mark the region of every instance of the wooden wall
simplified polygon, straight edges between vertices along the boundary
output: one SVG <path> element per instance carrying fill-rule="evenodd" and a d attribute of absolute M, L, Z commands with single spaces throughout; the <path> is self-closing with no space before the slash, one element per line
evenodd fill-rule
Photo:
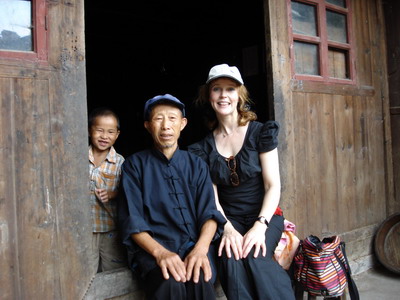
<path fill-rule="evenodd" d="M 294 221 L 298 227 L 298 235 L 302 238 L 311 233 L 321 237 L 340 233 L 348 242 L 353 242 L 350 252 L 354 259 L 371 253 L 371 242 L 375 228 L 387 215 L 387 203 L 393 199 L 393 177 L 391 161 L 391 150 L 384 26 L 382 9 L 380 0 L 352 0 L 353 17 L 351 24 L 355 42 L 355 64 L 357 85 L 312 83 L 308 81 L 300 81 L 291 78 L 288 32 L 288 19 L 286 1 L 266 1 L 265 5 L 270 9 L 265 19 L 270 29 L 265 32 L 270 43 L 266 48 L 271 54 L 270 69 L 272 73 L 271 94 L 275 103 L 275 117 L 282 125 L 280 156 L 283 185 L 282 204 L 285 209 L 287 218 Z"/>
<path fill-rule="evenodd" d="M 1 299 L 81 299 L 88 286 L 94 270 L 90 270 L 86 265 L 91 233 L 87 187 L 87 139 L 84 43 L 83 1 L 53 1 L 47 1 L 48 9 L 48 61 L 44 63 L 4 58 L 0 55 L 0 102 L 1 114 L 0 127 L 0 244 L 0 273 Z"/>

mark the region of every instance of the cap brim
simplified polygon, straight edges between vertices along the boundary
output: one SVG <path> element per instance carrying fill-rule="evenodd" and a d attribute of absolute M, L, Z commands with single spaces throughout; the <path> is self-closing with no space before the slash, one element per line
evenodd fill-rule
<path fill-rule="evenodd" d="M 207 79 L 206 84 L 210 83 L 210 82 L 215 80 L 219 78 L 228 78 L 233 80 L 241 84 L 242 86 L 244 83 L 233 76 L 231 75 L 225 74 L 221 74 L 216 76 L 215 76 L 211 78 Z"/>

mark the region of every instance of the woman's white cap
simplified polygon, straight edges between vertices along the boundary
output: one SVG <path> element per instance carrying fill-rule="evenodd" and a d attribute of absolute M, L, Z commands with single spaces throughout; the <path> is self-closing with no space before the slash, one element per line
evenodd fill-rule
<path fill-rule="evenodd" d="M 225 77 L 233 79 L 243 85 L 244 83 L 240 73 L 237 67 L 233 66 L 230 66 L 226 64 L 221 64 L 215 66 L 210 69 L 206 83 L 207 84 L 212 81 L 218 78 Z"/>

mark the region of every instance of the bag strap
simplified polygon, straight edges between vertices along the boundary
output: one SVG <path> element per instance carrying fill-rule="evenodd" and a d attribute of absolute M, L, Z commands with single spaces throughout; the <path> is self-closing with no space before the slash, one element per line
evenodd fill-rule
<path fill-rule="evenodd" d="M 300 240 L 299 244 L 296 250 L 295 255 L 296 255 L 301 252 L 302 252 L 303 248 L 303 240 Z"/>
<path fill-rule="evenodd" d="M 335 256 L 340 265 L 345 272 L 348 284 L 349 290 L 349 292 L 351 300 L 358 300 L 360 299 L 358 289 L 355 282 L 352 277 L 351 274 L 350 264 L 349 264 L 345 250 L 345 242 L 340 242 L 339 248 L 340 248 L 343 254 L 345 261 L 347 265 L 347 269 L 346 267 L 337 255 L 338 254 L 334 253 Z"/>

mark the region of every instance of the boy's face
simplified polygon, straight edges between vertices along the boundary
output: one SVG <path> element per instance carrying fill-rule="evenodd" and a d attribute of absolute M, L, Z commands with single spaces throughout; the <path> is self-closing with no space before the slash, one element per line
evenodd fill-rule
<path fill-rule="evenodd" d="M 99 151 L 106 151 L 113 146 L 118 137 L 120 132 L 117 128 L 117 120 L 112 116 L 98 116 L 94 121 L 92 126 L 89 130 L 89 135 L 92 147 L 93 147 Z"/>

